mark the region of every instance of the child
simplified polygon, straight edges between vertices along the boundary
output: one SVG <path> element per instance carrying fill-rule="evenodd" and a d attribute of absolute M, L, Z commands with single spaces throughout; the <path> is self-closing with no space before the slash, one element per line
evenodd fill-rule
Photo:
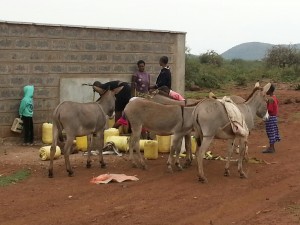
<path fill-rule="evenodd" d="M 171 98 L 175 100 L 181 101 L 185 101 L 185 99 L 178 93 L 170 89 L 166 86 L 162 86 L 157 89 L 162 92 L 160 92 L 160 93 Z"/>
<path fill-rule="evenodd" d="M 267 109 L 268 107 L 269 119 L 265 122 L 266 128 L 266 132 L 269 139 L 270 147 L 265 150 L 261 153 L 274 153 L 275 151 L 275 146 L 274 148 L 275 142 L 280 141 L 279 130 L 278 132 L 278 127 L 277 123 L 278 123 L 277 119 L 278 109 L 278 100 L 274 94 L 275 88 L 275 87 L 272 83 L 270 87 L 266 94 L 270 96 L 270 98 L 268 98 Z"/>
<path fill-rule="evenodd" d="M 159 61 L 159 63 L 162 68 L 159 75 L 158 76 L 156 82 L 156 84 L 152 86 L 150 86 L 150 89 L 156 89 L 162 86 L 167 86 L 170 90 L 171 88 L 171 73 L 168 65 L 168 57 L 166 56 L 162 56 Z"/>
<path fill-rule="evenodd" d="M 32 85 L 28 85 L 23 88 L 24 92 L 24 96 L 22 100 L 21 101 L 19 109 L 19 115 L 22 120 L 23 120 L 24 138 L 24 144 L 22 145 L 33 145 L 34 134 L 33 129 L 33 118 L 32 120 L 33 114 L 33 100 L 34 86 Z"/>

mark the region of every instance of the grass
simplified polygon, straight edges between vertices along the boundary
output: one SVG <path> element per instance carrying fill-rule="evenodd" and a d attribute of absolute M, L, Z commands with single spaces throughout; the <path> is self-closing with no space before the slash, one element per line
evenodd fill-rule
<path fill-rule="evenodd" d="M 0 176 L 0 187 L 8 186 L 8 185 L 17 183 L 18 182 L 24 180 L 29 177 L 31 173 L 30 172 L 29 170 L 23 169 L 24 170 L 20 170 L 10 175 L 6 176 Z"/>
<path fill-rule="evenodd" d="M 292 116 L 292 118 L 296 121 L 298 121 L 300 118 L 300 112 L 295 112 Z"/>

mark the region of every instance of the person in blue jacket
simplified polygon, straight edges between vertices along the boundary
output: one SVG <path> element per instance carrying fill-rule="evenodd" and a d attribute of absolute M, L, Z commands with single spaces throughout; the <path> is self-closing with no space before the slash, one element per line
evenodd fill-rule
<path fill-rule="evenodd" d="M 24 141 L 24 145 L 33 145 L 34 138 L 33 123 L 33 111 L 34 105 L 33 101 L 34 87 L 33 85 L 28 85 L 23 88 L 24 92 L 24 96 L 21 101 L 19 109 L 19 115 L 20 117 L 23 121 Z"/>

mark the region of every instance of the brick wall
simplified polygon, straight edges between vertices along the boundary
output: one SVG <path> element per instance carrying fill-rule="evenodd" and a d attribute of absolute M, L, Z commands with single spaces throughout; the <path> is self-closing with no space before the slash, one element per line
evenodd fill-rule
<path fill-rule="evenodd" d="M 168 56 L 173 78 L 172 83 L 173 89 L 183 93 L 184 89 L 184 69 L 185 33 L 179 32 L 134 30 L 88 27 L 20 23 L 0 22 L 0 138 L 21 136 L 10 131 L 11 124 L 18 113 L 19 104 L 23 94 L 23 86 L 32 83 L 35 87 L 34 100 L 35 104 L 34 115 L 35 137 L 41 136 L 41 123 L 51 120 L 51 113 L 60 100 L 60 79 L 65 78 L 103 78 L 112 80 L 117 79 L 129 81 L 136 68 L 136 62 L 140 59 L 146 60 L 146 69 L 152 76 L 152 81 L 154 83 L 160 69 L 158 61 L 163 54 Z"/>

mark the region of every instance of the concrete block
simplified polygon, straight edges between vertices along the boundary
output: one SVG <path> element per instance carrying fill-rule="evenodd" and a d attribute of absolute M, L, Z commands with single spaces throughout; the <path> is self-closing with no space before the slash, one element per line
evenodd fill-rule
<path fill-rule="evenodd" d="M 112 43 L 110 42 L 98 42 L 97 45 L 97 51 L 111 51 L 112 49 Z"/>
<path fill-rule="evenodd" d="M 89 53 L 84 53 L 80 55 L 80 60 L 83 61 L 89 61 L 89 62 L 94 60 L 94 55 Z"/>
<path fill-rule="evenodd" d="M 77 53 L 70 53 L 68 52 L 64 54 L 64 61 L 69 62 L 76 62 L 80 60 L 80 55 Z"/>
<path fill-rule="evenodd" d="M 41 52 L 42 56 L 44 60 L 42 61 L 49 62 L 63 62 L 64 60 L 64 52 L 58 51 L 44 51 L 46 52 Z"/>
<path fill-rule="evenodd" d="M 46 64 L 33 64 L 35 65 L 31 65 L 29 69 L 32 73 L 48 73 L 49 71 L 49 66 Z"/>
<path fill-rule="evenodd" d="M 137 60 L 136 59 L 136 55 L 132 53 L 133 54 L 125 54 L 123 57 L 123 62 L 131 64 L 135 64 Z"/>
<path fill-rule="evenodd" d="M 6 37 L 0 37 L 0 48 L 12 48 L 13 44 L 14 44 L 13 40 L 9 39 Z"/>
<path fill-rule="evenodd" d="M 81 67 L 81 72 L 86 73 L 96 73 L 97 71 L 97 65 L 93 64 L 87 64 L 89 65 L 83 64 Z"/>
<path fill-rule="evenodd" d="M 67 38 L 73 38 L 71 39 L 76 38 L 79 36 L 80 28 L 76 28 L 70 27 L 68 28 L 64 28 L 63 31 L 63 36 Z"/>
<path fill-rule="evenodd" d="M 80 73 L 81 71 L 81 66 L 77 64 L 68 64 L 67 67 L 67 72 L 70 73 Z"/>
<path fill-rule="evenodd" d="M 28 74 L 29 68 L 29 64 L 14 64 L 13 67 L 13 73 L 16 74 Z"/>
<path fill-rule="evenodd" d="M 20 99 L 23 93 L 22 92 L 19 88 L 1 88 L 0 91 L 0 100 L 16 99 Z"/>
<path fill-rule="evenodd" d="M 78 33 L 78 38 L 81 39 L 90 39 L 94 40 L 95 38 L 95 29 L 89 28 L 85 29 L 80 29 Z"/>
<path fill-rule="evenodd" d="M 131 52 L 140 52 L 142 48 L 142 44 L 140 43 L 130 43 L 128 46 L 128 50 Z"/>
<path fill-rule="evenodd" d="M 59 96 L 59 88 L 57 87 L 35 87 L 34 96 L 36 98 L 58 98 Z"/>
<path fill-rule="evenodd" d="M 9 66 L 6 64 L 0 64 L 0 74 L 8 74 L 9 72 Z M 1 83 L 1 76 L 0 78 L 0 85 Z"/>
<path fill-rule="evenodd" d="M 11 24 L 7 25 L 9 26 L 9 34 L 7 35 L 12 36 L 16 36 L 23 37 L 30 36 L 28 35 L 32 32 L 30 32 L 30 26 L 21 24 Z"/>
<path fill-rule="evenodd" d="M 46 34 L 47 36 L 52 38 L 52 37 L 56 38 L 63 37 L 63 29 L 66 29 L 62 27 L 58 27 L 54 26 L 56 27 L 47 27 L 48 29 L 46 30 Z"/>
<path fill-rule="evenodd" d="M 126 51 L 126 47 L 127 47 L 125 43 L 114 43 L 114 49 L 113 50 L 121 52 L 119 51 Z"/>
<path fill-rule="evenodd" d="M 101 54 L 96 54 L 96 59 L 94 60 L 101 62 L 111 62 L 111 55 L 106 54 L 108 53 L 103 53 Z"/>
<path fill-rule="evenodd" d="M 84 49 L 87 51 L 96 51 L 97 49 L 97 43 L 95 42 L 89 41 L 91 42 L 85 42 L 84 45 Z"/>
<path fill-rule="evenodd" d="M 48 67 L 50 67 L 49 72 L 52 73 L 64 73 L 66 71 L 65 66 L 64 64 L 52 64 Z"/>
<path fill-rule="evenodd" d="M 112 65 L 107 64 L 105 65 L 98 65 L 97 67 L 97 71 L 100 73 L 110 73 L 112 69 Z"/>
<path fill-rule="evenodd" d="M 51 48 L 51 44 L 52 42 L 48 39 L 35 39 L 30 42 L 33 44 L 31 44 L 33 48 L 38 49 L 47 49 Z"/>
<path fill-rule="evenodd" d="M 113 72 L 118 73 L 125 73 L 127 71 L 124 65 L 118 64 L 117 65 L 113 65 Z"/>
<path fill-rule="evenodd" d="M 22 48 L 20 49 L 26 48 L 30 48 L 31 46 L 31 42 L 27 39 L 17 39 L 15 42 L 15 47 L 18 48 Z"/>
<path fill-rule="evenodd" d="M 75 41 L 71 40 L 73 41 L 69 41 L 69 50 L 76 51 L 84 50 L 83 49 L 82 42 L 80 41 Z"/>
<path fill-rule="evenodd" d="M 114 36 L 114 32 L 109 30 L 99 29 L 101 30 L 95 30 L 95 39 L 100 40 L 115 40 L 115 38 L 111 38 Z"/>
<path fill-rule="evenodd" d="M 56 39 L 58 40 L 52 40 L 52 42 L 51 46 L 53 50 L 67 50 L 69 45 L 69 42 L 66 40 Z"/>
<path fill-rule="evenodd" d="M 9 32 L 8 25 L 4 23 L 0 23 L 0 36 L 7 36 Z"/>

